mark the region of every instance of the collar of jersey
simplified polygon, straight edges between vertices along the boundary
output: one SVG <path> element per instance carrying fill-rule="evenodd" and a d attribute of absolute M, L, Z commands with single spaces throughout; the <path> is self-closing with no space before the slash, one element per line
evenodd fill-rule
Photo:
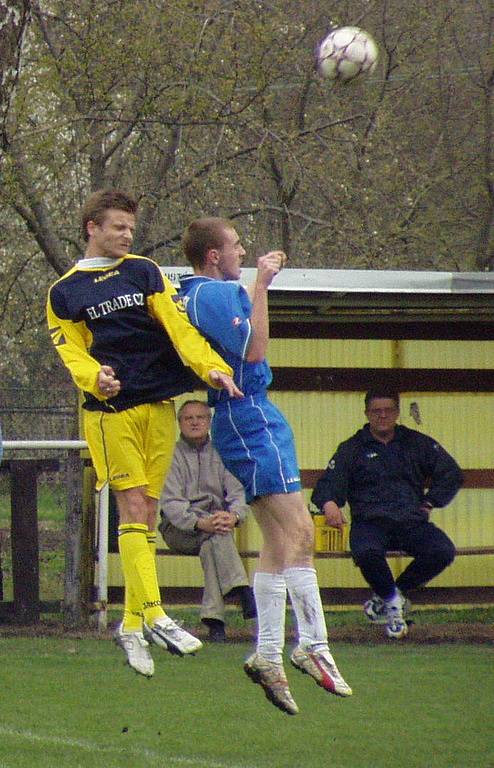
<path fill-rule="evenodd" d="M 180 277 L 180 282 L 186 282 L 194 280 L 199 281 L 208 281 L 223 282 L 216 278 L 210 277 L 205 275 L 195 274 L 185 274 Z"/>
<path fill-rule="evenodd" d="M 77 268 L 81 270 L 106 269 L 113 268 L 122 262 L 125 257 L 114 259 L 106 257 L 94 257 L 81 259 L 76 264 Z"/>

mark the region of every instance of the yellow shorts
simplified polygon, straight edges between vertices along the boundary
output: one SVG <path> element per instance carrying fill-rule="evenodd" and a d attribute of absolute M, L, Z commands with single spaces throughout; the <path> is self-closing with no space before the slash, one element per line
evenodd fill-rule
<path fill-rule="evenodd" d="M 147 487 L 146 496 L 158 499 L 172 459 L 176 438 L 175 405 L 170 401 L 144 404 L 116 413 L 107 413 L 92 411 L 84 411 L 84 425 L 85 435 L 97 477 L 96 487 L 98 491 L 107 481 L 113 490 L 121 491 L 136 487 Z"/>

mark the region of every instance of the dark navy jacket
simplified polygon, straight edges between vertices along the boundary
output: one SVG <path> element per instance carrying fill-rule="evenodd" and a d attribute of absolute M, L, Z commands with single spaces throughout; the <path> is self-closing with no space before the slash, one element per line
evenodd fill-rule
<path fill-rule="evenodd" d="M 333 501 L 341 508 L 347 501 L 350 506 L 352 521 L 384 517 L 399 521 L 423 519 L 424 513 L 419 510 L 423 502 L 428 502 L 434 507 L 444 507 L 452 500 L 462 485 L 463 480 L 461 471 L 455 460 L 432 438 L 419 432 L 400 425 L 396 425 L 394 439 L 386 444 L 374 439 L 367 424 L 353 436 L 340 444 L 317 484 L 310 499 L 320 510 L 326 501 Z"/>

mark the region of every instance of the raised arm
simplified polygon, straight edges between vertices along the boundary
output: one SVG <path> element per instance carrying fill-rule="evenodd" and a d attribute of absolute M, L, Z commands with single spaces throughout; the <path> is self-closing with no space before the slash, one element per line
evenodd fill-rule
<path fill-rule="evenodd" d="M 251 319 L 252 335 L 246 357 L 249 362 L 259 362 L 265 359 L 269 340 L 268 293 L 268 289 L 276 275 L 280 272 L 286 261 L 286 255 L 281 251 L 271 251 L 258 259 L 256 281 L 247 289 L 252 302 L 252 310 Z"/>

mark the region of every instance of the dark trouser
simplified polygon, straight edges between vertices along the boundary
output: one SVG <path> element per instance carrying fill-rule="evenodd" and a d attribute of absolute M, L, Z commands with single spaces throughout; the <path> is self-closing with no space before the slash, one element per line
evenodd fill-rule
<path fill-rule="evenodd" d="M 383 599 L 391 598 L 396 585 L 404 594 L 426 583 L 443 571 L 455 559 L 455 545 L 444 532 L 426 519 L 401 523 L 385 518 L 378 518 L 368 521 L 353 521 L 350 533 L 350 547 L 355 564 L 359 567 L 364 578 L 376 594 Z M 414 558 L 395 582 L 386 559 L 387 550 L 402 550 Z"/>

